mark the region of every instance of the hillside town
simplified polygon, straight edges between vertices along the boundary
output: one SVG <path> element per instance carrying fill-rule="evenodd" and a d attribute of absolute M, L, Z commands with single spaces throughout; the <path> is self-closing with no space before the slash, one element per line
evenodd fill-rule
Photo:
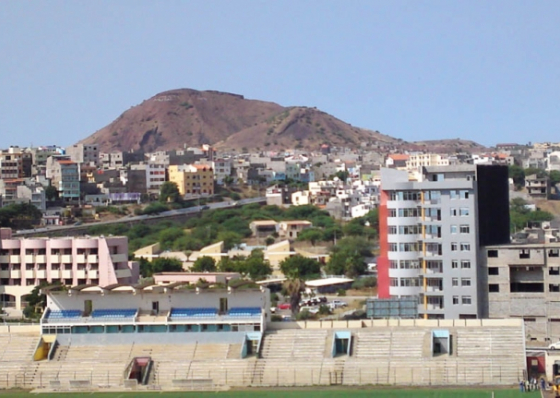
<path fill-rule="evenodd" d="M 560 182 L 560 144 L 502 144 L 481 152 L 434 153 L 386 148 L 385 152 L 331 147 L 323 143 L 316 151 L 237 153 L 217 152 L 211 145 L 152 153 L 130 152 L 101 153 L 97 145 L 76 144 L 70 147 L 7 148 L 0 153 L 0 275 L 0 295 L 4 319 L 48 317 L 37 298 L 38 291 L 60 286 L 87 291 L 92 287 L 107 292 L 117 286 L 182 286 L 194 288 L 250 285 L 271 290 L 270 319 L 277 322 L 346 319 L 470 320 L 507 318 L 523 322 L 527 346 L 553 346 L 560 337 L 560 310 L 556 297 L 560 284 L 560 233 L 553 214 L 540 207 L 557 199 L 556 183 Z M 58 327 L 49 327 L 43 333 L 61 333 Z"/>

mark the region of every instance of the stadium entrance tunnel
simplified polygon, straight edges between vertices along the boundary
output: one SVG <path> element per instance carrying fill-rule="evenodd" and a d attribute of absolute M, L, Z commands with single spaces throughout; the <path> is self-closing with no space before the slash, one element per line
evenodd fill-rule
<path fill-rule="evenodd" d="M 332 357 L 343 355 L 351 355 L 351 349 L 352 335 L 350 331 L 335 331 L 334 334 L 332 349 Z"/>
<path fill-rule="evenodd" d="M 125 372 L 126 376 L 126 380 L 136 381 L 138 384 L 147 385 L 149 380 L 150 374 L 153 364 L 152 358 L 147 356 L 145 357 L 137 357 L 133 358 L 127 367 Z"/>
<path fill-rule="evenodd" d="M 431 346 L 432 356 L 445 355 L 449 355 L 452 353 L 451 336 L 448 330 L 432 330 Z"/>

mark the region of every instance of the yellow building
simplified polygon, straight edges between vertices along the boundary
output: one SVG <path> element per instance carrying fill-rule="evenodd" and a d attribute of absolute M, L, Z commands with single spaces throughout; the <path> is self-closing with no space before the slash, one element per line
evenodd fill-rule
<path fill-rule="evenodd" d="M 184 196 L 208 196 L 214 194 L 214 172 L 212 166 L 200 164 L 189 165 L 183 164 L 185 165 L 173 165 L 169 166 L 169 181 L 174 182 L 177 184 L 180 194 Z"/>

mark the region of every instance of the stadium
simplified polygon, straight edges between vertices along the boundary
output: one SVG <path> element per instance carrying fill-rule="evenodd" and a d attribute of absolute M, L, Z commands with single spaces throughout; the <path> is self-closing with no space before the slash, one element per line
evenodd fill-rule
<path fill-rule="evenodd" d="M 525 336 L 522 320 L 425 320 L 417 319 L 284 322 L 270 322 L 270 300 L 267 288 L 195 288 L 183 282 L 163 285 L 135 286 L 130 285 L 59 287 L 46 290 L 47 305 L 39 325 L 0 325 L 0 389 L 17 388 L 42 391 L 119 391 L 226 390 L 232 388 L 280 387 L 423 386 L 459 387 L 464 386 L 513 386 L 526 377 Z"/>

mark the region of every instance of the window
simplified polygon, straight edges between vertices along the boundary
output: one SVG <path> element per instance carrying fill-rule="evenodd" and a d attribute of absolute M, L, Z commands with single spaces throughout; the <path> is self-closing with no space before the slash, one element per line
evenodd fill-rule
<path fill-rule="evenodd" d="M 471 279 L 469 278 L 461 278 L 461 286 L 463 287 L 467 287 L 471 286 Z"/>
<path fill-rule="evenodd" d="M 560 292 L 560 285 L 556 284 L 549 284 L 549 292 Z"/>
<path fill-rule="evenodd" d="M 396 217 L 397 215 L 397 210 L 395 209 L 389 209 L 389 217 Z"/>
<path fill-rule="evenodd" d="M 420 215 L 419 209 L 417 208 L 405 208 L 401 209 L 398 209 L 398 216 L 401 217 L 419 217 Z"/>
<path fill-rule="evenodd" d="M 461 190 L 459 194 L 460 198 L 463 199 L 468 199 L 469 197 L 469 191 L 465 190 Z"/>
<path fill-rule="evenodd" d="M 451 225 L 450 228 L 450 233 L 452 234 L 456 234 L 458 230 L 457 227 L 457 225 Z"/>
<path fill-rule="evenodd" d="M 411 225 L 409 226 L 400 226 L 398 227 L 399 231 L 399 234 L 406 235 L 410 235 L 419 234 L 421 231 L 420 226 L 416 225 Z"/>
<path fill-rule="evenodd" d="M 459 230 L 461 234 L 468 234 L 470 231 L 469 225 L 460 225 L 460 226 Z"/>
<path fill-rule="evenodd" d="M 452 278 L 452 286 L 459 286 L 459 278 Z"/>
<path fill-rule="evenodd" d="M 398 269 L 398 260 L 390 260 L 390 268 L 393 269 Z"/>
<path fill-rule="evenodd" d="M 393 252 L 397 252 L 398 251 L 398 247 L 397 243 L 389 243 L 389 251 Z"/>
<path fill-rule="evenodd" d="M 388 226 L 388 234 L 391 235 L 396 234 L 397 232 L 397 227 L 395 226 Z"/>
<path fill-rule="evenodd" d="M 471 264 L 470 260 L 462 260 L 461 263 L 461 268 L 464 269 L 469 269 L 471 268 Z"/>
<path fill-rule="evenodd" d="M 489 293 L 499 293 L 499 284 L 489 284 Z"/>
<path fill-rule="evenodd" d="M 459 296 L 453 296 L 453 305 L 458 305 L 459 303 Z"/>
<path fill-rule="evenodd" d="M 459 211 L 459 215 L 462 216 L 468 216 L 469 214 L 469 208 L 460 208 Z"/>
<path fill-rule="evenodd" d="M 548 253 L 548 256 L 551 257 L 559 257 L 559 249 L 550 249 Z"/>
<path fill-rule="evenodd" d="M 451 264 L 452 268 L 453 269 L 457 269 L 458 267 L 458 262 L 459 264 L 458 260 L 452 260 Z"/>
<path fill-rule="evenodd" d="M 416 287 L 420 286 L 418 278 L 400 278 L 400 286 L 403 287 Z"/>
<path fill-rule="evenodd" d="M 418 246 L 416 242 L 412 243 L 400 243 L 399 246 L 399 251 L 402 252 L 413 252 L 418 251 Z"/>
<path fill-rule="evenodd" d="M 401 260 L 400 263 L 400 269 L 419 269 L 420 267 L 420 262 L 417 260 Z"/>
<path fill-rule="evenodd" d="M 450 211 L 450 215 L 453 216 L 457 216 L 458 214 L 457 209 L 455 208 L 451 208 Z"/>
<path fill-rule="evenodd" d="M 390 286 L 397 287 L 399 286 L 399 283 L 398 278 L 390 278 Z"/>
<path fill-rule="evenodd" d="M 451 245 L 451 251 L 457 251 L 458 249 L 458 243 L 454 242 L 452 242 Z"/>
<path fill-rule="evenodd" d="M 487 257 L 492 258 L 497 258 L 498 256 L 498 250 L 494 250 L 496 249 L 492 250 L 488 250 L 487 253 Z"/>
<path fill-rule="evenodd" d="M 461 243 L 460 246 L 460 250 L 463 251 L 470 251 L 470 243 Z"/>
<path fill-rule="evenodd" d="M 462 296 L 462 304 L 465 305 L 471 305 L 472 303 L 471 296 Z"/>
<path fill-rule="evenodd" d="M 451 190 L 450 193 L 450 199 L 457 199 L 459 198 L 459 194 L 457 190 Z"/>
<path fill-rule="evenodd" d="M 519 250 L 519 258 L 522 259 L 529 259 L 530 257 L 530 250 L 528 249 L 523 249 Z"/>

